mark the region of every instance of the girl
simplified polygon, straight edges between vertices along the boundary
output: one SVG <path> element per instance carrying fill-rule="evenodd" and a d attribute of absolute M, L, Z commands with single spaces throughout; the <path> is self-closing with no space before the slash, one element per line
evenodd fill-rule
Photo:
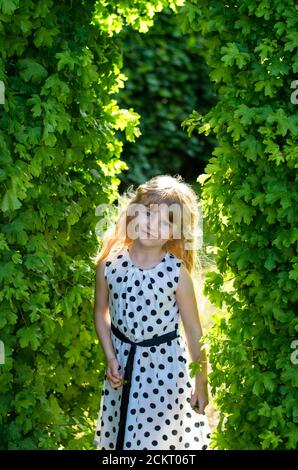
<path fill-rule="evenodd" d="M 198 221 L 197 200 L 194 191 L 181 177 L 156 176 L 140 186 L 134 192 L 116 224 L 105 235 L 101 252 L 96 257 L 96 279 L 94 313 L 95 330 L 105 352 L 106 368 L 94 440 L 94 444 L 102 449 L 147 450 L 195 449 L 200 450 L 209 448 L 211 430 L 204 411 L 208 403 L 206 355 L 200 344 L 202 333 L 191 274 L 195 266 L 194 251 L 195 231 Z M 201 371 L 190 377 L 187 362 L 186 344 L 179 331 L 180 320 L 182 320 L 191 360 L 201 362 Z M 112 229 L 114 238 L 110 238 Z"/>

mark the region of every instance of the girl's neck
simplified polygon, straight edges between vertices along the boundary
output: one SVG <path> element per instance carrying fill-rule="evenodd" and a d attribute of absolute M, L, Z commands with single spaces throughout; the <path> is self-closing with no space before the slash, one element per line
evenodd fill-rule
<path fill-rule="evenodd" d="M 136 240 L 128 248 L 130 256 L 135 265 L 141 266 L 145 268 L 156 264 L 161 261 L 167 252 L 162 247 L 151 247 L 145 246 Z"/>

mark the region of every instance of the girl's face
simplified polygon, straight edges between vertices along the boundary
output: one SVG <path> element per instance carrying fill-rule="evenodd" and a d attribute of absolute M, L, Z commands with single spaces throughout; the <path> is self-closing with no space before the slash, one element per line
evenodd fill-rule
<path fill-rule="evenodd" d="M 143 243 L 145 240 L 147 244 L 160 244 L 161 241 L 163 244 L 171 238 L 173 234 L 173 224 L 170 220 L 168 206 L 164 205 L 152 204 L 149 206 L 139 205 L 136 215 L 137 220 L 138 224 L 138 234 Z M 155 243 L 158 241 L 160 243 Z"/>

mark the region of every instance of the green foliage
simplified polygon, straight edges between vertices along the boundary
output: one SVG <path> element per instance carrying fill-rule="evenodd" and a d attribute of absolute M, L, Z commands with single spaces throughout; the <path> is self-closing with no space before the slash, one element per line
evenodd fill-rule
<path fill-rule="evenodd" d="M 128 167 L 120 158 L 122 143 L 115 135 L 119 128 L 132 142 L 138 133 L 139 116 L 131 110 L 120 109 L 112 95 L 118 92 L 121 82 L 121 52 L 118 39 L 114 32 L 114 14 L 119 20 L 123 17 L 137 29 L 151 21 L 152 13 L 168 6 L 169 2 L 121 2 L 121 9 L 104 2 L 81 1 L 71 2 L 1 0 L 0 5 L 0 39 L 1 45 L 0 80 L 4 81 L 6 92 L 5 103 L 0 110 L 1 201 L 0 240 L 0 338 L 5 346 L 5 364 L 0 364 L 0 449 L 93 449 L 93 437 L 99 404 L 101 376 L 104 366 L 93 323 L 93 295 L 95 270 L 90 258 L 96 251 L 98 242 L 94 230 L 97 220 L 95 209 L 99 204 L 112 201 L 117 197 L 118 173 Z M 169 4 L 173 9 L 181 2 L 173 1 Z"/>
<path fill-rule="evenodd" d="M 156 13 L 162 12 L 163 9 L 170 8 L 175 12 L 178 12 L 178 8 L 184 5 L 185 0 L 152 0 L 149 2 L 146 0 L 126 0 L 119 2 L 96 2 L 96 12 L 95 19 L 99 22 L 101 30 L 106 32 L 111 36 L 122 31 L 123 26 L 128 25 L 132 27 L 135 31 L 146 33 L 153 24 Z"/>
<path fill-rule="evenodd" d="M 189 374 L 192 379 L 194 377 L 202 371 L 202 367 L 200 362 L 198 361 L 191 361 L 188 366 L 189 368 Z"/>
<path fill-rule="evenodd" d="M 0 364 L 0 449 L 92 449 L 95 420 L 97 416 L 104 362 L 93 327 L 94 268 L 89 258 L 96 250 L 98 241 L 95 235 L 96 206 L 117 198 L 118 174 L 128 166 L 120 158 L 124 143 L 116 133 L 120 130 L 131 143 L 140 135 L 138 109 L 121 109 L 114 97 L 123 86 L 121 43 L 120 33 L 127 34 L 127 26 L 139 32 L 148 31 L 156 14 L 169 7 L 178 14 L 179 21 L 187 35 L 179 66 L 188 63 L 185 48 L 203 51 L 219 100 L 210 112 L 192 110 L 191 117 L 183 122 L 190 136 L 195 128 L 206 135 L 215 135 L 219 144 L 206 168 L 206 177 L 200 179 L 203 185 L 204 217 L 216 236 L 218 272 L 209 272 L 204 291 L 220 310 L 210 333 L 211 384 L 222 417 L 213 442 L 219 449 L 293 449 L 297 447 L 297 366 L 290 361 L 291 345 L 297 334 L 297 146 L 297 113 L 290 99 L 292 82 L 298 69 L 297 42 L 297 13 L 294 2 L 242 0 L 231 5 L 217 0 L 136 1 L 55 3 L 51 0 L 0 0 L 0 29 L 1 49 L 0 78 L 5 84 L 6 94 L 0 117 L 1 198 L 0 241 L 0 338 L 5 346 L 5 364 Z M 162 99 L 168 99 L 168 85 L 163 82 L 165 75 L 148 71 L 148 83 L 152 92 L 162 83 Z M 177 36 L 172 34 L 170 47 L 160 59 L 160 68 L 165 67 Z M 202 35 L 204 42 L 192 42 L 194 37 L 190 31 Z M 150 63 L 150 52 L 143 65 Z M 144 41 L 144 53 L 150 49 Z M 180 90 L 176 101 L 181 103 Z"/>
<path fill-rule="evenodd" d="M 215 236 L 217 272 L 209 272 L 205 284 L 205 293 L 219 309 L 214 318 L 214 327 L 209 331 L 211 372 L 209 377 L 220 413 L 220 423 L 214 435 L 213 446 L 222 449 L 296 449 L 298 440 L 297 423 L 298 418 L 297 367 L 291 360 L 291 343 L 297 336 L 297 244 L 298 240 L 297 147 L 298 111 L 291 102 L 291 84 L 298 69 L 297 36 L 298 19 L 296 2 L 242 0 L 233 3 L 216 0 L 189 0 L 179 14 L 185 31 L 192 30 L 202 34 L 211 79 L 215 84 L 219 103 L 205 115 L 194 111 L 185 123 L 191 135 L 194 129 L 206 134 L 213 133 L 219 144 L 205 169 L 206 176 L 201 180 L 204 217 Z"/>
<path fill-rule="evenodd" d="M 127 108 L 133 104 L 134 110 L 140 114 L 140 137 L 134 142 L 124 142 L 122 157 L 130 169 L 120 176 L 125 186 L 143 183 L 146 179 L 159 174 L 182 174 L 187 180 L 196 184 L 193 167 L 204 167 L 215 145 L 214 138 L 194 135 L 188 137 L 181 127 L 181 121 L 186 118 L 195 107 L 205 114 L 215 102 L 210 84 L 208 70 L 202 55 L 202 42 L 199 35 L 192 32 L 185 34 L 181 31 L 176 17 L 169 10 L 159 14 L 152 28 L 146 34 L 138 33 L 127 27 L 121 35 L 123 46 L 123 73 L 126 77 L 125 88 L 120 89 L 118 101 L 119 105 Z"/>

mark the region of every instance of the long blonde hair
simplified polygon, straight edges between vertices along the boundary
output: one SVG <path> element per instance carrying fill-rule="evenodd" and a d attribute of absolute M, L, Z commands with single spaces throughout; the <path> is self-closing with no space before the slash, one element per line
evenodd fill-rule
<path fill-rule="evenodd" d="M 164 249 L 184 261 L 186 267 L 190 273 L 195 272 L 200 258 L 197 251 L 197 230 L 200 216 L 199 209 L 199 201 L 197 195 L 189 184 L 183 181 L 182 176 L 178 175 L 173 176 L 169 175 L 160 175 L 151 178 L 146 182 L 138 186 L 135 191 L 131 185 L 127 190 L 121 201 L 125 200 L 124 207 L 119 210 L 117 220 L 111 224 L 102 237 L 102 244 L 101 248 L 92 259 L 94 263 L 98 266 L 99 262 L 107 259 L 112 255 L 116 256 L 125 248 L 130 246 L 134 241 L 128 237 L 126 228 L 124 234 L 121 237 L 123 224 L 127 227 L 129 223 L 134 217 L 128 213 L 129 207 L 133 204 L 142 204 L 145 206 L 152 204 L 166 204 L 170 206 L 178 204 L 182 208 L 186 209 L 186 218 L 185 211 L 182 212 L 182 218 L 187 220 L 181 220 L 180 228 L 185 223 L 187 224 L 186 237 L 185 230 L 181 230 L 181 237 L 178 239 L 170 239 L 164 244 Z M 184 248 L 186 243 L 191 249 Z M 171 210 L 169 212 L 170 220 L 172 215 Z"/>

